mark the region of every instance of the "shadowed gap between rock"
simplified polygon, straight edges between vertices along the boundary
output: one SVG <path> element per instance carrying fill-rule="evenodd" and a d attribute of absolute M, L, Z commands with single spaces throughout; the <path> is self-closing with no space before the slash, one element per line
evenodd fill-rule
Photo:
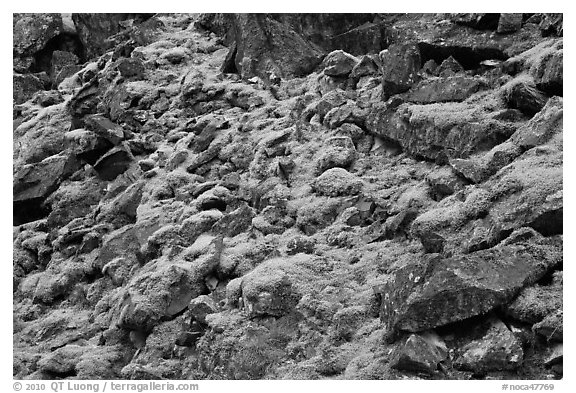
<path fill-rule="evenodd" d="M 34 63 L 31 67 L 31 72 L 40 72 L 44 71 L 49 73 L 52 65 L 52 58 L 53 52 L 57 50 L 70 52 L 74 54 L 79 58 L 79 62 L 82 63 L 86 61 L 86 51 L 77 34 L 64 32 L 50 39 L 46 44 L 43 49 L 34 54 Z"/>
<path fill-rule="evenodd" d="M 418 44 L 421 56 L 422 67 L 428 60 L 434 60 L 437 64 L 441 64 L 446 59 L 451 56 L 455 59 L 467 70 L 473 70 L 480 67 L 480 62 L 487 60 L 507 60 L 508 56 L 501 50 L 494 48 L 474 48 L 463 46 L 450 46 L 436 45 L 424 42 Z"/>
<path fill-rule="evenodd" d="M 30 200 L 20 201 L 13 201 L 13 225 L 16 226 L 39 220 L 47 217 L 51 213 L 52 209 L 44 204 L 44 198 L 35 198 Z"/>

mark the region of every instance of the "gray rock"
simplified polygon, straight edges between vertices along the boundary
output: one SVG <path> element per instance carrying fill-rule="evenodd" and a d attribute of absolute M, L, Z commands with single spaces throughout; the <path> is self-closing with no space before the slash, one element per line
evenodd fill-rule
<path fill-rule="evenodd" d="M 473 94 L 488 87 L 486 81 L 478 78 L 463 76 L 454 76 L 445 78 L 431 78 L 423 80 L 411 89 L 404 97 L 408 101 L 423 104 L 428 104 L 438 102 L 459 102 L 463 101 Z"/>
<path fill-rule="evenodd" d="M 536 282 L 550 269 L 557 265 L 561 259 L 561 251 L 544 239 L 529 239 L 512 244 L 503 245 L 469 254 L 446 258 L 432 256 L 406 264 L 390 275 L 387 282 L 377 288 L 382 298 L 380 317 L 389 330 L 402 330 L 417 332 L 459 321 L 485 313 L 512 300 L 523 288 Z"/>
<path fill-rule="evenodd" d="M 513 33 L 521 29 L 523 20 L 523 13 L 501 13 L 500 17 L 498 22 L 497 33 L 504 34 L 509 33 Z"/>
<path fill-rule="evenodd" d="M 317 172 L 320 174 L 329 169 L 337 167 L 345 168 L 350 166 L 356 158 L 356 151 L 352 140 L 348 137 L 332 137 L 326 141 L 325 147 L 320 154 L 316 162 Z"/>
<path fill-rule="evenodd" d="M 433 333 L 423 334 L 411 334 L 404 343 L 396 347 L 391 356 L 391 366 L 399 370 L 432 374 L 437 370 L 439 363 L 447 359 L 448 352 L 446 346 L 437 335 Z"/>
<path fill-rule="evenodd" d="M 206 316 L 213 313 L 217 312 L 216 304 L 210 296 L 204 295 L 199 296 L 199 297 L 192 299 L 188 307 L 189 312 L 193 319 L 197 321 L 202 324 L 206 324 Z"/>
<path fill-rule="evenodd" d="M 94 169 L 98 172 L 98 175 L 101 179 L 110 181 L 115 179 L 120 175 L 128 170 L 134 160 L 134 158 L 128 147 L 119 146 L 110 150 L 98 159 L 94 165 Z"/>
<path fill-rule="evenodd" d="M 333 197 L 347 195 L 355 195 L 359 193 L 363 185 L 363 181 L 353 174 L 342 168 L 333 168 L 327 170 L 314 180 L 312 186 L 315 191 L 321 195 L 329 196 Z"/>
<path fill-rule="evenodd" d="M 549 98 L 542 92 L 537 89 L 535 83 L 528 77 L 518 77 L 504 87 L 506 100 L 509 107 L 518 109 L 527 114 L 533 115 L 540 111 L 546 104 Z"/>
<path fill-rule="evenodd" d="M 418 71 L 420 70 L 421 62 L 420 52 L 416 44 L 407 43 L 405 44 L 393 44 L 386 50 L 380 53 L 380 58 L 382 62 L 382 73 L 383 93 L 386 99 L 395 94 L 402 93 L 410 89 L 412 85 L 418 81 Z"/>
<path fill-rule="evenodd" d="M 324 69 L 324 74 L 329 76 L 340 77 L 344 77 L 348 76 L 359 62 L 357 58 L 341 50 L 337 50 L 328 54 L 323 61 Z"/>
<path fill-rule="evenodd" d="M 491 318 L 486 322 L 487 328 L 480 338 L 473 340 L 459 349 L 460 354 L 454 361 L 455 367 L 462 370 L 467 370 L 479 373 L 493 371 L 514 370 L 521 366 L 524 355 L 521 345 L 510 330 L 506 326 L 503 322 L 496 318 Z"/>

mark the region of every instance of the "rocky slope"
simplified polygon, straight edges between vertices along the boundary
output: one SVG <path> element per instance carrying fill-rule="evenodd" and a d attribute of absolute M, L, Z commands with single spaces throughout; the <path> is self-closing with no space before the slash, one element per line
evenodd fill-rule
<path fill-rule="evenodd" d="M 14 19 L 14 148 L 13 221 L 14 377 L 29 379 L 345 379 L 468 378 L 551 379 L 562 377 L 563 197 L 563 69 L 562 14 L 359 14 L 337 15 L 218 14 L 204 15 L 162 14 L 15 14 Z"/>

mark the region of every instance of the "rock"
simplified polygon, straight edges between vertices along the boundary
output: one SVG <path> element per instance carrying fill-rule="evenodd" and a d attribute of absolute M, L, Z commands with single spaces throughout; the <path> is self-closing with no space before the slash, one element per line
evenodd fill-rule
<path fill-rule="evenodd" d="M 125 225 L 136 223 L 137 211 L 138 207 L 142 199 L 143 194 L 144 182 L 140 181 L 127 187 L 125 191 L 122 192 L 117 196 L 105 204 L 101 204 L 99 211 L 95 218 L 97 222 L 102 222 L 111 223 L 115 228 L 119 228 Z"/>
<path fill-rule="evenodd" d="M 560 309 L 544 318 L 543 320 L 533 325 L 532 330 L 537 334 L 544 337 L 548 341 L 563 342 L 563 311 L 564 310 Z"/>
<path fill-rule="evenodd" d="M 415 156 L 435 161 L 439 163 L 447 163 L 447 158 L 465 158 L 473 153 L 484 150 L 488 150 L 502 142 L 512 135 L 518 127 L 519 123 L 499 119 L 497 111 L 488 116 L 482 108 L 489 107 L 494 108 L 488 101 L 481 103 L 456 102 L 444 103 L 436 103 L 425 105 L 402 104 L 395 110 L 388 104 L 378 104 L 373 107 L 366 119 L 366 128 L 373 134 L 390 139 L 398 143 L 404 151 Z"/>
<path fill-rule="evenodd" d="M 50 195 L 45 204 L 50 205 L 51 211 L 47 218 L 47 225 L 52 228 L 56 228 L 64 226 L 74 219 L 81 217 L 86 217 L 99 202 L 105 193 L 105 185 L 95 177 L 90 177 L 80 181 L 64 181 L 55 192 Z"/>
<path fill-rule="evenodd" d="M 548 97 L 542 92 L 537 89 L 535 84 L 528 76 L 516 78 L 503 87 L 506 100 L 509 107 L 518 109 L 527 114 L 533 115 L 540 111 L 546 104 Z"/>
<path fill-rule="evenodd" d="M 98 174 L 101 179 L 110 181 L 113 180 L 121 174 L 127 171 L 134 159 L 129 149 L 123 146 L 119 146 L 110 150 L 100 157 L 94 165 L 94 169 L 98 172 Z"/>
<path fill-rule="evenodd" d="M 454 171 L 446 167 L 443 167 L 431 172 L 426 175 L 426 180 L 432 189 L 433 193 L 440 199 L 441 199 L 463 189 L 466 183 L 454 173 Z"/>
<path fill-rule="evenodd" d="M 194 242 L 201 234 L 211 229 L 215 223 L 219 221 L 223 217 L 223 213 L 217 210 L 211 209 L 213 210 L 203 211 L 198 213 L 182 221 L 179 231 L 180 235 L 190 244 Z"/>
<path fill-rule="evenodd" d="M 348 137 L 332 137 L 326 141 L 325 147 L 320 154 L 316 162 L 316 167 L 319 174 L 329 169 L 337 167 L 345 168 L 350 166 L 354 161 L 356 157 L 356 151 L 352 140 Z"/>
<path fill-rule="evenodd" d="M 403 266 L 390 275 L 388 281 L 377 289 L 382 298 L 380 318 L 390 331 L 403 330 L 413 332 L 417 332 L 459 321 L 485 313 L 512 300 L 523 288 L 536 282 L 550 269 L 557 265 L 561 259 L 561 251 L 544 239 L 531 239 L 511 244 L 503 245 L 469 254 L 446 258 L 432 256 L 420 261 L 414 261 Z"/>
<path fill-rule="evenodd" d="M 438 65 L 434 60 L 435 59 L 431 59 L 427 61 L 426 61 L 422 67 L 421 72 L 424 74 L 432 75 L 436 75 L 438 74 L 437 70 L 439 66 Z"/>
<path fill-rule="evenodd" d="M 302 253 L 311 254 L 314 252 L 315 245 L 315 241 L 311 238 L 302 236 L 297 237 L 292 239 L 288 242 L 286 246 L 288 255 L 294 255 L 298 253 Z"/>
<path fill-rule="evenodd" d="M 450 55 L 450 56 L 441 62 L 440 66 L 436 70 L 436 74 L 443 78 L 453 76 L 459 73 L 465 72 L 463 67 L 454 57 Z"/>
<path fill-rule="evenodd" d="M 87 57 L 95 57 L 101 55 L 112 46 L 112 42 L 107 38 L 123 30 L 123 28 L 120 22 L 133 18 L 144 19 L 150 16 L 146 14 L 140 14 L 118 13 L 116 14 L 108 13 L 88 14 L 82 13 L 73 13 L 72 18 L 80 39 L 86 50 Z"/>
<path fill-rule="evenodd" d="M 210 296 L 204 295 L 199 296 L 199 297 L 192 299 L 188 307 L 189 312 L 195 321 L 197 321 L 202 324 L 206 324 L 206 316 L 213 313 L 217 312 L 216 304 Z"/>
<path fill-rule="evenodd" d="M 315 191 L 322 195 L 334 197 L 344 195 L 355 195 L 359 193 L 362 187 L 363 183 L 361 179 L 342 168 L 333 168 L 327 170 L 314 180 L 313 187 Z"/>
<path fill-rule="evenodd" d="M 438 102 L 448 102 L 452 101 L 457 102 L 463 101 L 473 94 L 488 87 L 486 82 L 482 79 L 464 76 L 454 76 L 445 78 L 430 78 L 424 80 L 414 87 L 406 94 L 405 99 L 408 101 L 423 104 L 428 104 Z"/>
<path fill-rule="evenodd" d="M 502 34 L 513 33 L 521 29 L 523 20 L 523 13 L 501 13 L 498 22 L 497 33 Z"/>
<path fill-rule="evenodd" d="M 172 262 L 158 265 L 155 269 L 140 273 L 130 281 L 126 290 L 126 295 L 120 306 L 119 322 L 122 327 L 146 332 L 151 330 L 163 318 L 170 318 L 176 315 L 186 308 L 192 299 L 201 295 L 204 290 L 202 271 L 188 264 L 176 263 Z"/>
<path fill-rule="evenodd" d="M 36 94 L 36 102 L 43 107 L 46 107 L 63 103 L 64 99 L 59 91 L 55 90 L 49 91 L 41 91 Z"/>
<path fill-rule="evenodd" d="M 481 337 L 472 341 L 460 348 L 460 355 L 455 359 L 454 364 L 457 369 L 472 371 L 479 374 L 492 371 L 514 370 L 521 366 L 524 355 L 521 345 L 510 330 L 506 326 L 503 322 L 496 318 L 490 318 L 486 323 L 485 332 L 480 333 Z"/>
<path fill-rule="evenodd" d="M 77 345 L 66 345 L 65 347 L 59 348 L 40 359 L 38 366 L 40 370 L 57 376 L 62 375 L 73 374 L 77 373 L 75 369 L 78 362 L 83 353 L 90 349 L 86 347 Z"/>
<path fill-rule="evenodd" d="M 557 311 L 562 309 L 563 300 L 562 295 L 562 272 L 555 272 L 552 285 L 537 285 L 523 289 L 515 300 L 504 308 L 507 315 L 517 320 L 528 323 L 534 324 L 539 322 L 549 315 Z"/>
<path fill-rule="evenodd" d="M 137 265 L 135 262 L 121 257 L 118 257 L 105 264 L 102 270 L 102 275 L 110 277 L 114 285 L 118 286 L 122 286 L 123 284 L 127 283 L 134 269 Z"/>
<path fill-rule="evenodd" d="M 65 79 L 64 75 L 60 75 L 63 70 L 67 67 L 73 66 L 77 65 L 79 61 L 78 57 L 73 53 L 66 51 L 55 50 L 52 54 L 50 65 L 50 76 L 54 87 L 58 86 L 59 82 Z"/>
<path fill-rule="evenodd" d="M 42 81 L 38 78 L 32 74 L 13 74 L 13 100 L 14 104 L 20 104 L 25 102 L 32 98 L 36 92 L 40 91 L 44 89 L 44 85 Z"/>
<path fill-rule="evenodd" d="M 550 95 L 563 95 L 563 49 L 560 49 L 553 53 L 552 57 L 543 57 L 540 63 L 536 63 L 530 70 L 535 79 L 536 85 L 539 89 Z"/>
<path fill-rule="evenodd" d="M 359 153 L 368 154 L 371 150 L 374 145 L 374 137 L 363 130 L 355 124 L 345 123 L 338 127 L 335 131 L 336 136 L 343 136 L 350 137 L 354 144 L 356 149 Z"/>
<path fill-rule="evenodd" d="M 324 74 L 329 76 L 338 77 L 344 77 L 348 76 L 359 62 L 359 60 L 353 56 L 341 50 L 337 50 L 330 53 L 325 57 L 323 61 L 324 69 Z"/>
<path fill-rule="evenodd" d="M 86 128 L 96 133 L 100 137 L 104 138 L 109 141 L 113 145 L 118 145 L 125 137 L 125 135 L 122 127 L 116 124 L 109 119 L 100 114 L 93 115 L 85 116 L 84 120 Z"/>
<path fill-rule="evenodd" d="M 324 119 L 323 124 L 330 129 L 335 129 L 346 123 L 351 123 L 355 124 L 359 126 L 364 126 L 365 119 L 366 115 L 366 111 L 360 108 L 356 105 L 352 103 L 347 103 L 343 105 L 336 108 L 334 108 L 327 113 Z"/>
<path fill-rule="evenodd" d="M 421 372 L 431 374 L 435 373 L 439 364 L 447 358 L 448 352 L 445 344 L 441 341 L 437 335 L 431 333 L 427 334 L 411 334 L 404 344 L 398 346 L 392 354 L 392 359 L 391 366 L 399 370 L 415 372 Z"/>
<path fill-rule="evenodd" d="M 43 14 L 38 13 L 36 14 L 13 14 L 13 44 L 14 58 L 31 58 L 45 47 L 51 39 L 59 35 L 64 29 L 61 14 L 54 13 L 50 14 L 43 13 Z"/>
<path fill-rule="evenodd" d="M 554 36 L 561 37 L 563 34 L 563 14 L 559 13 L 546 13 L 542 15 L 539 27 L 541 31 L 543 37 Z"/>
<path fill-rule="evenodd" d="M 544 361 L 544 364 L 549 367 L 558 364 L 562 364 L 563 362 L 563 344 L 562 343 L 558 344 L 557 344 L 552 347 L 550 352 Z"/>
<path fill-rule="evenodd" d="M 458 13 L 456 14 L 452 14 L 450 19 L 454 23 L 474 28 L 480 30 L 496 30 L 499 22 L 500 14 L 496 13 Z"/>
<path fill-rule="evenodd" d="M 36 164 L 25 165 L 18 170 L 14 177 L 13 192 L 14 224 L 18 225 L 25 222 L 32 221 L 46 215 L 42 210 L 41 204 L 51 193 L 57 189 L 61 182 L 74 173 L 78 168 L 78 163 L 74 157 L 64 154 L 49 157 Z"/>
<path fill-rule="evenodd" d="M 100 271 L 103 271 L 105 266 L 106 266 L 115 259 L 117 264 L 122 261 L 129 265 L 136 261 L 140 246 L 140 244 L 137 231 L 133 225 L 126 225 L 102 237 L 102 245 L 100 248 L 95 264 Z M 109 272 L 113 273 L 114 269 Z M 121 261 L 117 259 L 121 257 Z"/>
<path fill-rule="evenodd" d="M 261 213 L 252 219 L 252 226 L 261 232 L 265 235 L 272 234 L 281 234 L 288 228 L 294 226 L 294 219 L 286 214 L 286 209 L 276 206 L 268 206 L 263 209 Z"/>
<path fill-rule="evenodd" d="M 414 83 L 418 82 L 418 71 L 420 70 L 421 62 L 420 52 L 417 45 L 410 43 L 404 44 L 396 44 L 392 45 L 386 50 L 380 53 L 380 58 L 382 62 L 382 76 L 383 92 L 385 99 L 393 95 L 404 92 L 410 89 Z"/>
<path fill-rule="evenodd" d="M 374 58 L 379 59 L 372 55 L 364 55 L 360 60 L 354 67 L 351 72 L 349 76 L 352 78 L 360 78 L 366 76 L 376 75 L 379 71 L 379 67 Z"/>
<path fill-rule="evenodd" d="M 241 286 L 243 303 L 248 312 L 250 317 L 265 316 L 269 315 L 279 317 L 288 313 L 295 307 L 301 296 L 296 290 L 291 276 L 285 267 L 283 261 L 279 260 L 270 260 L 259 265 L 251 272 L 243 277 Z"/>
<path fill-rule="evenodd" d="M 340 89 L 335 89 L 325 94 L 318 102 L 314 104 L 314 112 L 318 114 L 321 121 L 323 121 L 327 113 L 334 108 L 341 106 L 347 102 L 347 98 L 344 92 Z M 306 110 L 303 115 L 306 117 L 312 117 L 312 115 L 306 115 Z"/>
<path fill-rule="evenodd" d="M 563 129 L 563 99 L 560 97 L 553 97 L 547 101 L 543 109 L 538 113 L 527 123 L 522 126 L 514 133 L 510 139 L 514 144 L 525 150 L 544 144 L 550 140 L 555 135 L 561 134 Z"/>
<path fill-rule="evenodd" d="M 249 229 L 251 225 L 252 221 L 256 214 L 253 208 L 249 207 L 247 204 L 243 204 L 235 210 L 227 214 L 214 224 L 212 231 L 227 237 L 234 237 Z"/>
<path fill-rule="evenodd" d="M 308 42 L 292 29 L 264 14 L 228 14 L 229 22 L 231 27 L 228 33 L 230 40 L 236 42 L 235 66 L 243 78 L 259 77 L 263 80 L 268 81 L 272 72 L 283 78 L 304 76 L 318 66 L 323 57 L 323 52 Z"/>
<path fill-rule="evenodd" d="M 175 64 L 179 64 L 185 60 L 188 56 L 188 54 L 185 48 L 181 47 L 176 47 L 168 50 L 164 52 L 161 56 L 161 58 L 168 60 L 170 63 Z"/>
<path fill-rule="evenodd" d="M 340 212 L 344 209 L 342 201 L 337 198 L 332 198 L 322 197 L 299 208 L 297 214 L 296 225 L 307 235 L 312 235 L 318 231 L 332 224 Z"/>
<path fill-rule="evenodd" d="M 116 67 L 122 76 L 127 79 L 139 80 L 144 78 L 145 67 L 142 60 L 134 58 L 121 58 L 118 62 Z"/>

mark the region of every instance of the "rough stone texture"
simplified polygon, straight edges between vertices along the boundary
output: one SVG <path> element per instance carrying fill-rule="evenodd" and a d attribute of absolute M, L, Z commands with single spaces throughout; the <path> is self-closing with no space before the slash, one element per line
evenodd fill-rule
<path fill-rule="evenodd" d="M 492 317 L 486 323 L 487 327 L 484 332 L 480 333 L 481 337 L 473 340 L 461 348 L 461 352 L 454 362 L 455 366 L 460 369 L 473 371 L 479 373 L 490 371 L 515 370 L 522 364 L 524 354 L 520 343 L 502 321 Z"/>
<path fill-rule="evenodd" d="M 342 168 L 333 168 L 326 171 L 314 181 L 313 187 L 319 194 L 328 196 L 355 195 L 359 193 L 362 187 L 362 181 L 352 174 Z"/>
<path fill-rule="evenodd" d="M 417 45 L 409 43 L 406 44 L 390 46 L 388 49 L 380 53 L 380 59 L 382 63 L 382 75 L 383 93 L 386 98 L 398 93 L 402 93 L 410 89 L 411 86 L 418 81 L 418 71 L 420 70 L 421 62 L 420 52 Z"/>
<path fill-rule="evenodd" d="M 284 25 L 264 14 L 229 14 L 231 29 L 229 33 L 236 45 L 236 53 L 234 62 L 237 70 L 245 78 L 257 76 L 268 81 L 273 73 L 281 77 L 303 76 L 313 70 L 321 61 L 323 57 L 323 52 L 305 40 L 293 30 L 287 29 Z"/>
<path fill-rule="evenodd" d="M 146 17 L 146 14 L 137 14 L 119 13 L 115 14 L 107 13 L 88 14 L 76 13 L 71 16 L 79 36 L 86 49 L 88 57 L 92 57 L 97 56 L 102 54 L 112 46 L 111 42 L 106 39 L 119 32 L 123 29 L 120 22 L 130 19 L 142 19 Z"/>
<path fill-rule="evenodd" d="M 517 122 L 500 120 L 497 112 L 488 115 L 481 109 L 484 105 L 491 107 L 494 103 L 489 100 L 484 104 L 472 103 L 468 101 L 460 103 L 438 103 L 426 105 L 401 104 L 396 110 L 388 104 L 380 104 L 371 111 L 366 120 L 366 125 L 369 131 L 377 135 L 396 141 L 403 149 L 411 154 L 441 163 L 449 157 L 458 158 L 464 158 L 473 153 L 482 150 L 487 150 L 503 141 L 512 135 L 518 126 Z"/>
<path fill-rule="evenodd" d="M 461 102 L 473 94 L 487 87 L 485 82 L 480 79 L 461 76 L 456 76 L 452 77 L 435 79 L 427 79 L 421 82 L 413 88 L 404 98 L 408 101 L 421 104 L 427 104 L 441 102 Z"/>
<path fill-rule="evenodd" d="M 353 56 L 341 50 L 337 50 L 330 53 L 324 58 L 323 62 L 324 70 L 324 74 L 335 77 L 343 77 L 348 76 L 359 62 L 359 60 Z"/>
<path fill-rule="evenodd" d="M 510 33 L 516 32 L 516 31 L 520 30 L 522 26 L 523 16 L 521 13 L 501 13 L 498 22 L 497 32 L 501 34 Z"/>
<path fill-rule="evenodd" d="M 448 354 L 445 344 L 437 341 L 435 335 L 423 335 L 411 334 L 408 338 L 405 343 L 399 346 L 392 355 L 392 367 L 402 370 L 427 373 L 433 373 L 438 369 L 438 364 L 446 359 Z"/>
<path fill-rule="evenodd" d="M 31 74 L 27 74 L 23 75 L 19 74 L 13 74 L 13 102 L 16 104 L 20 104 L 32 98 L 36 92 L 44 89 L 44 83 L 40 79 L 35 76 Z"/>
<path fill-rule="evenodd" d="M 387 282 L 377 289 L 382 297 L 381 320 L 391 330 L 402 330 L 417 332 L 459 321 L 485 313 L 513 299 L 523 287 L 534 283 L 561 261 L 561 256 L 557 247 L 544 239 L 522 240 L 512 244 L 497 246 L 491 249 L 479 251 L 471 254 L 445 258 L 434 256 L 421 261 L 410 263 L 400 268 L 390 276 Z"/>

